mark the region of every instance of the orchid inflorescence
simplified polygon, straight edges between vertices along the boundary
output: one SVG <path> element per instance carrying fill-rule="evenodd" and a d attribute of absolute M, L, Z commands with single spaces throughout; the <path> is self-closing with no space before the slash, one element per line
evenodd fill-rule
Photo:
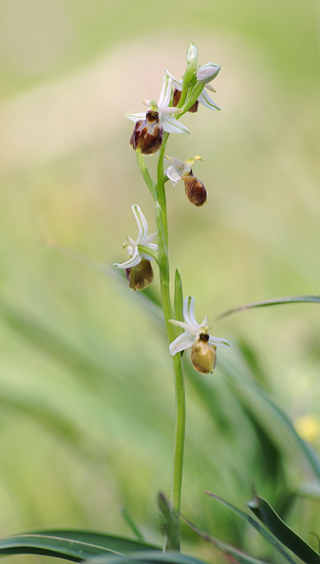
<path fill-rule="evenodd" d="M 216 92 L 210 84 L 217 76 L 221 67 L 211 62 L 198 66 L 198 51 L 192 43 L 187 51 L 187 66 L 182 79 L 177 79 L 166 69 L 158 102 L 145 99 L 146 111 L 125 116 L 136 124 L 129 141 L 136 154 L 140 171 L 155 201 L 157 232 L 149 236 L 147 221 L 137 203 L 131 207 L 138 226 L 138 236 L 136 240 L 128 236 L 124 246 L 127 250 L 130 259 L 122 263 L 115 263 L 116 267 L 124 270 L 130 287 L 134 290 L 144 290 L 154 279 L 151 261 L 157 261 L 160 271 L 161 295 L 171 355 L 178 358 L 185 349 L 191 348 L 191 359 L 194 369 L 203 374 L 211 373 L 216 368 L 216 347 L 226 347 L 230 344 L 223 339 L 211 336 L 206 317 L 199 326 L 194 315 L 194 298 L 190 296 L 183 300 L 181 290 L 180 303 L 180 312 L 175 310 L 176 318 L 172 319 L 172 309 L 169 288 L 169 272 L 165 183 L 169 180 L 174 187 L 181 179 L 184 183 L 185 192 L 190 202 L 197 207 L 203 206 L 207 201 L 207 192 L 205 186 L 192 172 L 196 161 L 203 160 L 199 155 L 183 160 L 170 156 L 165 156 L 166 144 L 170 133 L 188 134 L 190 130 L 178 120 L 187 112 L 196 113 L 200 104 L 209 109 L 216 110 L 220 109 L 210 97 L 207 91 Z M 158 153 L 157 182 L 151 179 L 144 157 Z M 157 236 L 158 244 L 152 242 Z"/>

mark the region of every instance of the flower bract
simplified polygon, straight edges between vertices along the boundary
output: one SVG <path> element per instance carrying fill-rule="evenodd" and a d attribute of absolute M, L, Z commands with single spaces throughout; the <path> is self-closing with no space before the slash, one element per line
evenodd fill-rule
<path fill-rule="evenodd" d="M 189 296 L 183 301 L 183 310 L 184 322 L 176 320 L 169 320 L 174 325 L 183 328 L 185 332 L 178 336 L 169 346 L 169 351 L 172 356 L 191 347 L 191 360 L 194 367 L 200 373 L 205 374 L 213 372 L 216 362 L 216 347 L 226 347 L 231 345 L 226 340 L 210 335 L 206 317 L 200 325 L 196 321 L 194 313 L 194 307 L 195 297 Z"/>

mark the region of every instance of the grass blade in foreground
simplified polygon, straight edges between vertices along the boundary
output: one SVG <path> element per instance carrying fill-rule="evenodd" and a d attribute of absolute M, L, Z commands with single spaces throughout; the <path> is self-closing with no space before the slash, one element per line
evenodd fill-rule
<path fill-rule="evenodd" d="M 94 558 L 95 564 L 139 564 L 137 563 L 146 564 L 156 564 L 160 563 L 169 564 L 206 564 L 203 560 L 177 552 L 167 552 L 151 551 L 149 552 L 138 553 L 123 557 L 119 556 L 111 556 Z M 247 564 L 261 564 L 261 561 L 257 562 L 252 562 Z"/>
<path fill-rule="evenodd" d="M 248 523 L 252 526 L 280 553 L 292 564 L 297 564 L 295 560 L 291 557 L 278 540 L 270 532 L 260 525 L 260 523 L 244 512 L 223 499 L 207 491 L 206 494 L 212 497 L 233 511 L 237 515 Z"/>
<path fill-rule="evenodd" d="M 280 541 L 302 560 L 307 564 L 320 564 L 320 555 L 305 541 L 284 522 L 273 509 L 268 502 L 259 496 L 255 496 L 254 499 L 247 504 L 252 511 Z"/>
<path fill-rule="evenodd" d="M 88 531 L 57 530 L 53 531 L 49 531 L 34 532 L 17 536 L 4 538 L 0 540 L 0 556 L 18 554 L 36 554 L 56 557 L 73 561 L 78 562 L 94 557 L 111 554 L 120 554 L 122 555 L 136 551 L 151 550 L 158 551 L 157 547 L 130 539 Z"/>

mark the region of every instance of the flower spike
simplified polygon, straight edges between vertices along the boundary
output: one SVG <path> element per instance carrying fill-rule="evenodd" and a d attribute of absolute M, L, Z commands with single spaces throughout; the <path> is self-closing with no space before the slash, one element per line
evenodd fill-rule
<path fill-rule="evenodd" d="M 212 373 L 215 368 L 216 362 L 216 347 L 226 347 L 231 345 L 226 340 L 216 337 L 210 335 L 206 316 L 200 326 L 196 321 L 194 313 L 194 307 L 195 297 L 189 296 L 183 301 L 183 308 L 184 322 L 173 320 L 169 320 L 172 324 L 182 328 L 185 332 L 180 335 L 170 344 L 169 349 L 171 355 L 173 356 L 179 352 L 191 348 L 191 359 L 194 369 L 200 373 L 205 374 Z"/>

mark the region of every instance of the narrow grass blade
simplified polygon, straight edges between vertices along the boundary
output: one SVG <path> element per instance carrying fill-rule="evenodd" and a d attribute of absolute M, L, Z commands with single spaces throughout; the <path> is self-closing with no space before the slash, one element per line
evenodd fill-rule
<path fill-rule="evenodd" d="M 287 432 L 295 442 L 301 453 L 305 457 L 318 479 L 320 479 L 320 458 L 311 446 L 301 438 L 295 429 L 286 413 L 277 404 L 263 389 L 243 375 L 239 369 L 224 361 L 220 361 L 219 366 L 227 376 L 229 376 L 246 401 L 249 408 L 258 413 L 263 410 L 267 410 L 268 414 L 268 422 L 274 426 L 277 425 L 277 434 Z"/>
<path fill-rule="evenodd" d="M 120 510 L 124 520 L 128 526 L 132 531 L 132 532 L 138 540 L 143 541 L 144 541 L 144 538 L 142 534 L 137 526 L 132 519 L 127 510 L 123 507 L 122 506 Z"/>
<path fill-rule="evenodd" d="M 286 297 L 268 300 L 256 302 L 249 303 L 242 306 L 237 307 L 229 309 L 219 314 L 215 318 L 215 320 L 219 320 L 238 312 L 247 310 L 248 309 L 258 308 L 279 305 L 297 303 L 320 303 L 320 296 L 308 295 L 303 296 L 298 296 Z"/>
<path fill-rule="evenodd" d="M 204 540 L 212 544 L 221 551 L 228 557 L 233 561 L 234 560 L 241 564 L 266 564 L 265 561 L 260 560 L 247 554 L 233 546 L 229 544 L 219 540 L 203 532 L 196 527 L 186 519 L 184 518 L 185 521 L 193 531 L 199 535 Z"/>
<path fill-rule="evenodd" d="M 286 546 L 304 562 L 307 564 L 320 564 L 320 555 L 305 541 L 283 521 L 266 500 L 256 495 L 254 499 L 247 504 L 256 517 L 260 519 L 271 532 Z"/>
<path fill-rule="evenodd" d="M 259 534 L 265 538 L 285 559 L 292 564 L 297 564 L 295 561 L 278 541 L 270 532 L 260 525 L 260 523 L 244 512 L 225 500 L 216 495 L 212 493 L 207 491 L 206 494 L 215 499 L 231 510 L 237 515 L 257 530 Z"/>

